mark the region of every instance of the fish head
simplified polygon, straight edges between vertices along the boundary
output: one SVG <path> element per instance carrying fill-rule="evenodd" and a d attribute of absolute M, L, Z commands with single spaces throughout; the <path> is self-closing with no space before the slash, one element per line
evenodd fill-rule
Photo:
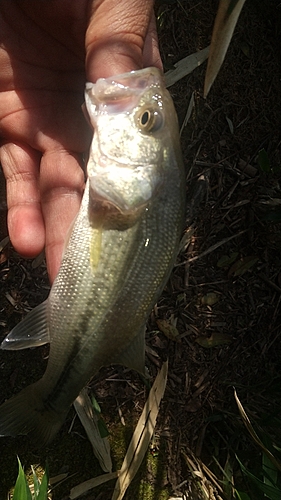
<path fill-rule="evenodd" d="M 88 83 L 86 87 L 85 98 L 89 119 L 94 129 L 94 133 L 87 170 L 90 188 L 90 195 L 96 210 L 98 205 L 106 211 L 117 211 L 127 217 L 137 215 L 145 209 L 157 191 L 161 190 L 161 185 L 165 180 L 167 165 L 165 158 L 178 136 L 178 129 L 177 118 L 171 97 L 165 86 L 161 72 L 155 68 L 148 68 L 105 79 L 100 79 L 94 84 Z"/>

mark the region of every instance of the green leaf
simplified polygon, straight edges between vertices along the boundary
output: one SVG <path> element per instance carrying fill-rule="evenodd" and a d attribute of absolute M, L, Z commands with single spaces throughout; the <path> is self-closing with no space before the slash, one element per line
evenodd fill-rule
<path fill-rule="evenodd" d="M 229 276 L 233 275 L 234 277 L 241 276 L 244 274 L 259 261 L 258 257 L 254 256 L 246 256 L 241 259 L 233 264 L 230 269 L 228 275 L 229 273 Z"/>
<path fill-rule="evenodd" d="M 108 429 L 104 420 L 100 417 L 97 422 L 98 427 L 101 438 L 103 438 L 108 437 L 110 433 L 109 433 Z"/>
<path fill-rule="evenodd" d="M 251 500 L 247 493 L 243 492 L 241 492 L 235 489 L 235 498 L 238 500 Z"/>
<path fill-rule="evenodd" d="M 222 345 L 229 344 L 232 342 L 232 338 L 227 334 L 224 334 L 219 332 L 215 332 L 209 337 L 199 336 L 195 341 L 201 346 L 205 348 L 211 348 L 216 347 Z"/>
<path fill-rule="evenodd" d="M 47 500 L 48 498 L 48 488 L 49 478 L 48 467 L 46 464 L 44 475 L 43 475 L 39 489 L 39 492 L 37 498 L 36 496 L 36 500 Z"/>
<path fill-rule="evenodd" d="M 97 415 L 101 414 L 101 410 L 100 406 L 97 401 L 95 397 L 93 396 L 92 396 L 91 400 L 93 408 L 93 409 Z"/>
<path fill-rule="evenodd" d="M 265 484 L 258 478 L 249 471 L 242 463 L 239 459 L 237 455 L 236 454 L 236 458 L 240 466 L 242 471 L 247 477 L 249 479 L 255 484 L 257 488 L 265 494 L 271 500 L 280 500 L 281 496 L 281 491 L 279 488 L 275 487 Z"/>
<path fill-rule="evenodd" d="M 233 252 L 229 255 L 223 255 L 219 260 L 217 263 L 217 267 L 221 268 L 228 267 L 234 262 L 239 254 L 238 252 Z"/>
<path fill-rule="evenodd" d="M 224 479 L 222 483 L 223 483 L 223 490 L 225 494 L 228 499 L 231 498 L 232 494 L 233 484 L 232 485 L 233 469 L 232 464 L 229 456 L 228 455 L 224 468 Z"/>
<path fill-rule="evenodd" d="M 263 453 L 262 458 L 262 466 L 264 483 L 270 485 L 275 486 L 277 485 L 278 471 L 266 453 Z"/>
<path fill-rule="evenodd" d="M 168 338 L 174 341 L 179 342 L 180 342 L 179 332 L 178 332 L 177 328 L 168 321 L 164 319 L 158 319 L 157 321 L 157 325 L 160 331 Z"/>
<path fill-rule="evenodd" d="M 249 44 L 245 43 L 247 42 L 242 42 L 241 44 L 240 42 L 240 47 L 244 55 L 248 58 L 252 57 L 251 56 L 251 53 Z"/>
<path fill-rule="evenodd" d="M 37 499 L 37 495 L 39 491 L 40 485 L 40 483 L 33 467 L 32 465 L 31 467 L 33 476 L 34 490 L 34 495 L 35 499 Z"/>
<path fill-rule="evenodd" d="M 211 306 L 218 302 L 220 298 L 215 292 L 209 292 L 201 298 L 201 301 L 202 305 L 206 305 Z"/>
<path fill-rule="evenodd" d="M 13 499 L 14 500 L 32 500 L 32 496 L 22 467 L 19 459 L 18 457 L 19 470 L 17 479 L 14 490 Z"/>
<path fill-rule="evenodd" d="M 267 153 L 263 147 L 258 153 L 258 164 L 263 173 L 269 173 L 271 172 L 271 168 L 269 160 Z"/>

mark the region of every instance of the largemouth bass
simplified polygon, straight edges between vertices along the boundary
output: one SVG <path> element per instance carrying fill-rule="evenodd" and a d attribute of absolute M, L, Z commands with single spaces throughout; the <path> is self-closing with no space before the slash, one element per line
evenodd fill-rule
<path fill-rule="evenodd" d="M 177 253 L 184 215 L 185 181 L 180 149 L 177 119 L 172 100 L 164 85 L 160 70 L 148 68 L 87 84 L 85 95 L 86 106 L 94 131 L 87 168 L 88 177 L 79 213 L 75 221 L 63 256 L 62 263 L 47 300 L 32 311 L 11 333 L 2 346 L 29 347 L 50 340 L 50 351 L 46 371 L 40 380 L 24 389 L 0 407 L 0 435 L 29 434 L 37 443 L 44 445 L 50 442 L 61 426 L 71 405 L 87 382 L 104 365 L 121 363 L 140 372 L 144 371 L 144 333 L 146 320 L 167 281 Z"/>

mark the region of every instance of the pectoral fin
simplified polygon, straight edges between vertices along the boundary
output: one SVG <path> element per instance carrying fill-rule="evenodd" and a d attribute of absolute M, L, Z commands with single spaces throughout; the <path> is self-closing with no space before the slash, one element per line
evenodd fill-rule
<path fill-rule="evenodd" d="M 6 350 L 19 350 L 39 346 L 49 342 L 49 332 L 47 322 L 47 305 L 48 299 L 28 313 L 24 320 L 17 324 L 5 338 L 2 342 L 0 348 Z"/>
<path fill-rule="evenodd" d="M 136 371 L 145 376 L 145 326 L 140 329 L 139 333 L 135 336 L 130 344 L 112 361 L 112 364 L 121 364 L 127 367 Z"/>

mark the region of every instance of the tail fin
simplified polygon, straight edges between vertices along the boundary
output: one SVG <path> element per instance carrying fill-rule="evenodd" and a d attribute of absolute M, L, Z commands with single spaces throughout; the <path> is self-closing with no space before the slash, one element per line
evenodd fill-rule
<path fill-rule="evenodd" d="M 46 404 L 42 399 L 41 384 L 39 379 L 39 381 L 25 388 L 21 392 L 4 403 L 0 408 L 0 436 L 16 436 L 20 434 L 28 434 L 35 446 L 41 447 L 47 445 L 54 437 L 63 423 L 67 412 L 57 413 Z"/>

